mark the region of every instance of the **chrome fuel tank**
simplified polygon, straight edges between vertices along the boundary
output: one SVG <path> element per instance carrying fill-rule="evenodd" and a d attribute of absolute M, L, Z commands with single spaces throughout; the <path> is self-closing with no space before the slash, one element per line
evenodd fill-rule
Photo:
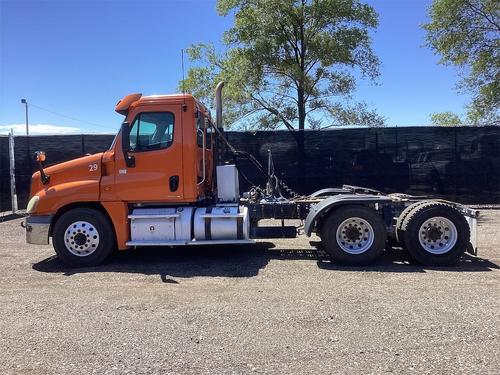
<path fill-rule="evenodd" d="M 194 230 L 195 240 L 244 240 L 249 239 L 249 235 L 250 223 L 249 219 L 248 208 L 235 205 L 221 205 L 219 206 L 205 207 L 196 209 L 194 216 Z"/>

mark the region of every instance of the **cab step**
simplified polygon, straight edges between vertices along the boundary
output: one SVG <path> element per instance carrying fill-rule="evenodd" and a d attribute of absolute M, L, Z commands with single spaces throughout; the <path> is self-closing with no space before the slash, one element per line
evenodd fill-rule
<path fill-rule="evenodd" d="M 253 244 L 256 242 L 253 240 L 201 240 L 197 241 L 195 240 L 193 241 L 130 241 L 125 244 L 128 246 L 140 247 L 145 246 L 181 246 L 204 245 L 214 245 L 237 244 Z"/>

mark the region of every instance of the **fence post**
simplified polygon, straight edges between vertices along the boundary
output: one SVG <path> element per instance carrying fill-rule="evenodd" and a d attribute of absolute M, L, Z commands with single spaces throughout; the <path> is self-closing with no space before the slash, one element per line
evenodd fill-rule
<path fill-rule="evenodd" d="M 9 151 L 10 173 L 10 183 L 11 201 L 12 213 L 15 214 L 18 210 L 18 204 L 16 190 L 15 171 L 14 136 L 13 128 L 9 134 Z"/>

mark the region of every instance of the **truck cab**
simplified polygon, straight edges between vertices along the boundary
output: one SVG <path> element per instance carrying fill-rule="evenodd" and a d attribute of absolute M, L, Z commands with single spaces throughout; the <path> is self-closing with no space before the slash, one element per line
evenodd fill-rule
<path fill-rule="evenodd" d="M 157 202 L 182 203 L 193 203 L 213 196 L 213 152 L 210 112 L 191 95 L 142 96 L 128 95 L 117 104 L 116 111 L 127 117 L 111 149 L 103 154 L 103 167 L 110 173 L 101 177 L 101 200 L 122 201 L 134 203 Z"/>
<path fill-rule="evenodd" d="M 186 94 L 147 96 L 139 94 L 129 94 L 117 103 L 115 110 L 126 117 L 109 150 L 42 169 L 33 175 L 28 210 L 29 217 L 26 224 L 28 243 L 48 244 L 50 235 L 54 238 L 60 228 L 57 224 L 61 218 L 75 217 L 75 223 L 82 222 L 76 218 L 81 210 L 93 210 L 93 214 L 107 224 L 105 229 L 110 231 L 118 248 L 125 249 L 130 246 L 132 236 L 130 222 L 135 219 L 135 226 L 139 225 L 141 210 L 148 210 L 151 221 L 163 219 L 175 227 L 175 219 L 159 213 L 158 209 L 191 212 L 195 206 L 216 204 L 214 166 L 215 144 L 212 134 L 214 125 L 208 109 L 191 95 Z M 91 222 L 76 224 L 74 235 L 63 236 L 63 247 L 69 244 L 72 255 L 84 257 L 100 244 L 102 235 L 92 243 L 93 235 L 83 227 L 90 228 Z M 233 196 L 227 203 L 237 204 L 237 197 Z M 158 228 L 150 224 L 149 232 L 156 232 Z M 174 242 L 178 239 L 174 237 L 163 242 Z M 65 230 L 73 233 L 69 224 Z M 92 232 L 97 231 L 96 225 L 92 225 Z M 131 215 L 135 208 L 136 216 Z M 181 240 L 186 241 L 188 236 Z"/>

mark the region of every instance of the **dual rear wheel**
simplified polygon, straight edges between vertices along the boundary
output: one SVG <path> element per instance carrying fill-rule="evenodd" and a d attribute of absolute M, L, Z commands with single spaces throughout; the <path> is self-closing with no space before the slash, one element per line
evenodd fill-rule
<path fill-rule="evenodd" d="M 465 252 L 470 242 L 470 228 L 464 216 L 455 208 L 446 202 L 434 201 L 428 201 L 423 203 L 415 204 L 413 206 L 399 224 L 399 229 L 400 237 L 397 238 L 401 244 L 417 262 L 426 265 L 444 266 L 456 263 L 462 256 Z"/>
<path fill-rule="evenodd" d="M 470 241 L 470 232 L 468 224 L 463 215 L 452 206 L 443 202 L 435 201 L 425 201 L 416 203 L 404 210 L 398 219 L 396 226 L 396 234 L 398 242 L 410 255 L 413 259 L 422 264 L 440 266 L 453 264 L 463 255 Z M 325 219 L 320 229 L 320 233 L 325 249 L 335 262 L 350 265 L 363 265 L 370 264 L 378 258 L 386 246 L 387 238 L 386 225 L 378 212 L 368 207 L 360 206 L 345 206 L 332 211 Z"/>

